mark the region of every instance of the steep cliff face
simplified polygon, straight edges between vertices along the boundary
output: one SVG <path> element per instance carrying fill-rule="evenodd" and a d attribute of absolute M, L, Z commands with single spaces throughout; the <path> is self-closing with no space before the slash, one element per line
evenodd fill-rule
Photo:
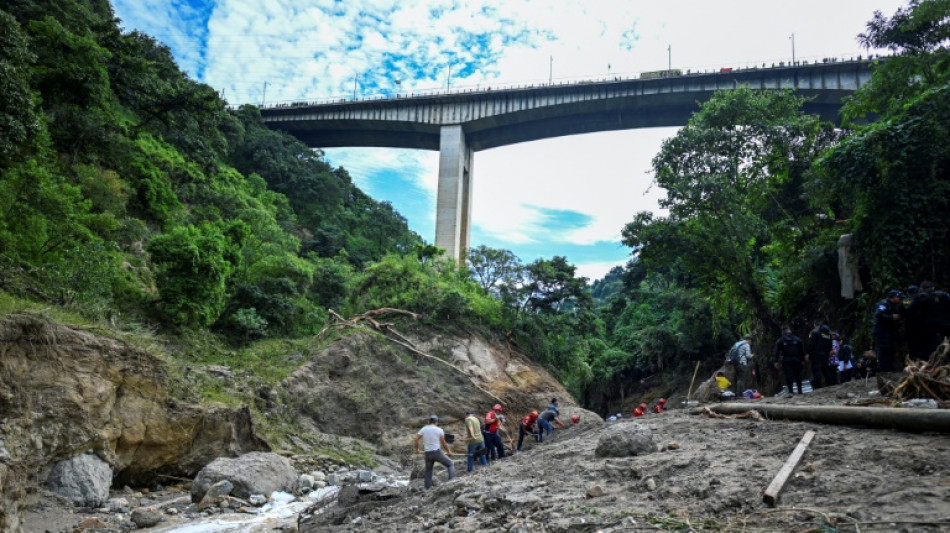
<path fill-rule="evenodd" d="M 115 484 L 136 483 L 159 473 L 191 476 L 217 456 L 232 456 L 269 447 L 253 434 L 249 411 L 179 404 L 167 394 L 165 366 L 158 358 L 131 345 L 76 328 L 53 323 L 34 315 L 13 315 L 0 319 L 0 489 L 0 531 L 17 531 L 19 511 L 56 462 L 90 450 L 113 467 Z"/>
<path fill-rule="evenodd" d="M 356 438 L 372 443 L 381 454 L 402 454 L 409 450 L 415 432 L 430 414 L 439 414 L 448 432 L 462 434 L 461 421 L 469 408 L 482 415 L 496 403 L 502 403 L 510 420 L 509 427 L 517 434 L 517 420 L 532 409 L 542 410 L 554 396 L 562 402 L 562 415 L 567 417 L 580 410 L 560 383 L 521 353 L 477 336 L 462 337 L 435 335 L 410 339 L 418 351 L 433 356 L 427 357 L 390 342 L 380 335 L 356 333 L 332 344 L 315 355 L 283 382 L 286 402 L 297 409 L 304 423 L 322 432 Z M 584 410 L 584 417 L 600 419 L 597 415 Z"/>

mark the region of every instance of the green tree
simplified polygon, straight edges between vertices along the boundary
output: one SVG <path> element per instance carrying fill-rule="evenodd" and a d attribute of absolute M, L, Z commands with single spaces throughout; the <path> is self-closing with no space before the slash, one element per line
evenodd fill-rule
<path fill-rule="evenodd" d="M 740 306 L 749 329 L 760 322 L 775 329 L 775 309 L 769 300 L 770 271 L 783 254 L 794 256 L 814 231 L 809 224 L 814 215 L 802 198 L 804 175 L 821 151 L 838 139 L 831 126 L 801 112 L 802 99 L 787 91 L 758 91 L 739 89 L 715 94 L 674 138 L 666 140 L 653 162 L 656 184 L 668 191 L 661 206 L 669 209 L 669 217 L 657 218 L 649 213 L 641 213 L 623 229 L 624 243 L 634 248 L 649 267 L 670 264 L 681 259 L 723 314 L 733 305 Z M 784 247 L 774 247 L 775 242 L 784 242 Z"/>
<path fill-rule="evenodd" d="M 35 142 L 42 129 L 41 118 L 35 107 L 35 100 L 31 85 L 30 63 L 36 58 L 28 49 L 28 40 L 17 21 L 9 14 L 0 9 L 0 93 L 3 97 L 0 101 L 0 169 L 17 160 L 20 160 L 36 149 Z"/>
<path fill-rule="evenodd" d="M 173 324 L 193 329 L 209 326 L 216 321 L 224 309 L 227 302 L 227 283 L 237 260 L 232 244 L 218 226 L 210 224 L 203 224 L 199 226 L 180 226 L 149 241 L 148 248 L 156 273 L 156 279 L 161 299 L 160 309 Z"/>
<path fill-rule="evenodd" d="M 468 267 L 473 277 L 486 293 L 499 295 L 504 291 L 510 291 L 520 286 L 522 282 L 525 268 L 520 259 L 509 250 L 489 248 L 483 244 L 473 249 L 469 250 L 468 259 Z"/>

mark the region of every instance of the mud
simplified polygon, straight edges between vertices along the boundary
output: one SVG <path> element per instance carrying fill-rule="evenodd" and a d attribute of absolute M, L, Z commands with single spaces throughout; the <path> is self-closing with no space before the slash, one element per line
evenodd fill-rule
<path fill-rule="evenodd" d="M 400 495 L 372 505 L 341 505 L 318 516 L 300 518 L 300 532 L 345 531 L 722 531 L 892 531 L 923 532 L 950 531 L 950 435 L 824 425 L 802 422 L 737 419 L 714 419 L 677 409 L 636 419 L 625 418 L 615 424 L 638 426 L 652 435 L 657 452 L 626 458 L 597 458 L 594 453 L 598 440 L 611 424 L 596 422 L 558 430 L 549 440 L 466 476 L 463 462 L 458 464 L 461 478 L 447 483 L 444 471 L 436 467 L 441 485 L 424 492 L 418 479 Z M 876 383 L 861 380 L 790 398 L 766 398 L 752 401 L 821 405 L 853 403 L 876 398 Z M 764 491 L 808 429 L 818 433 L 773 508 L 762 502 Z"/>

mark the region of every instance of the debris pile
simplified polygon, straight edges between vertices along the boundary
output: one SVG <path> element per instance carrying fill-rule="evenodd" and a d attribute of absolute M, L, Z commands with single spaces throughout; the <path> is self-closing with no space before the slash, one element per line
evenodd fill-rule
<path fill-rule="evenodd" d="M 881 394 L 897 402 L 904 402 L 908 400 L 923 398 L 930 398 L 936 401 L 940 408 L 950 408 L 950 340 L 945 340 L 933 353 L 927 361 L 911 361 L 905 368 L 906 374 L 898 384 L 879 378 L 879 387 Z"/>

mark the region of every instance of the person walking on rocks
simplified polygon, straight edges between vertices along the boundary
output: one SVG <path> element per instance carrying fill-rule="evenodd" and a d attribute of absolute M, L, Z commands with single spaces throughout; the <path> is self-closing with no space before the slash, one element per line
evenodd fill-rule
<path fill-rule="evenodd" d="M 504 428 L 502 423 L 501 414 L 503 409 L 500 404 L 495 404 L 492 409 L 484 417 L 485 429 L 484 436 L 491 460 L 499 459 L 505 457 L 505 451 L 503 442 L 500 433 Z"/>
<path fill-rule="evenodd" d="M 537 421 L 538 425 L 537 434 L 537 439 L 539 443 L 543 442 L 544 436 L 550 435 L 553 430 L 551 423 L 553 422 L 557 424 L 559 428 L 563 428 L 563 424 L 559 418 L 558 413 L 550 409 L 548 409 L 539 414 Z"/>
<path fill-rule="evenodd" d="M 538 411 L 533 411 L 521 420 L 519 427 L 519 437 L 516 451 L 521 452 L 523 442 L 526 435 L 530 434 L 534 436 L 536 441 L 538 439 L 536 426 L 539 415 Z"/>
<path fill-rule="evenodd" d="M 465 420 L 467 452 L 467 472 L 472 473 L 476 457 L 482 465 L 488 466 L 488 460 L 486 456 L 486 447 L 481 429 L 481 424 L 479 420 L 475 415 L 473 411 L 469 411 Z"/>
<path fill-rule="evenodd" d="M 805 358 L 804 346 L 800 338 L 793 334 L 790 325 L 782 325 L 782 335 L 776 342 L 774 353 L 775 363 L 775 369 L 783 369 L 786 385 L 790 395 L 794 393 L 793 384 L 797 386 L 798 394 L 802 394 L 802 376 L 803 362 Z"/>
<path fill-rule="evenodd" d="M 427 490 L 433 486 L 432 480 L 434 464 L 437 462 L 446 467 L 449 475 L 449 480 L 456 479 L 456 473 L 453 461 L 449 457 L 452 453 L 445 439 L 444 431 L 438 426 L 439 422 L 438 416 L 433 414 L 426 425 L 420 429 L 415 438 L 414 445 L 415 454 L 424 453 L 425 459 L 425 470 L 424 485 Z M 423 451 L 419 449 L 420 440 L 423 445 Z"/>

